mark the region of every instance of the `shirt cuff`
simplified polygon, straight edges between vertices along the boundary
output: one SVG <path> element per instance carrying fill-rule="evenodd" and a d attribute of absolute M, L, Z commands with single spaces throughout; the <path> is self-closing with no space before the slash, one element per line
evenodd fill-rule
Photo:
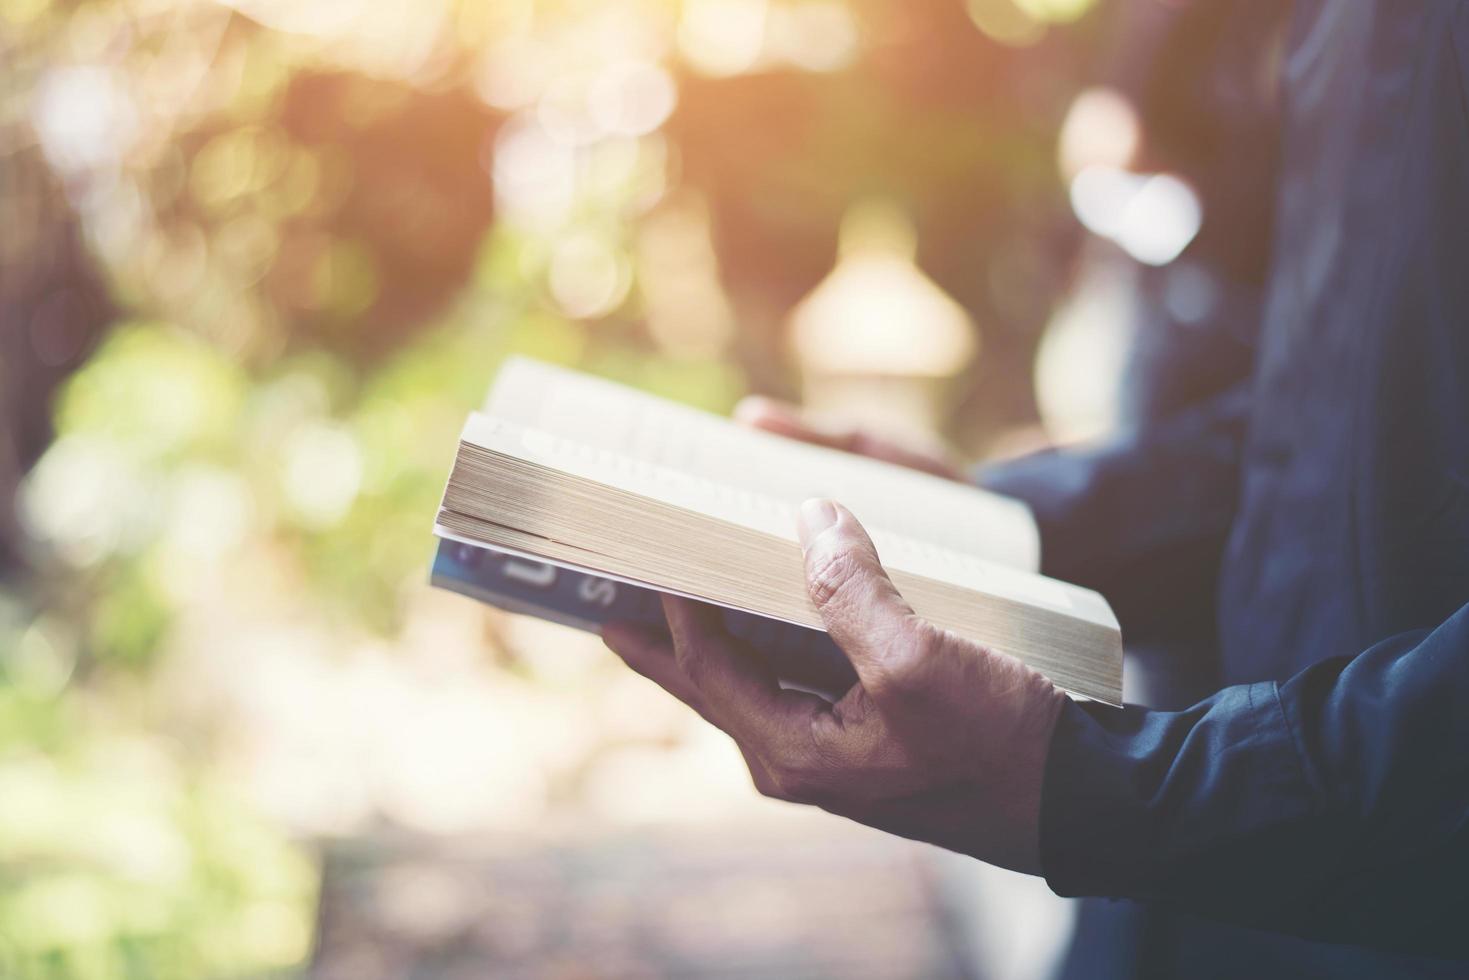
<path fill-rule="evenodd" d="M 1272 682 L 1228 688 L 1184 712 L 1160 712 L 1131 706 L 1122 710 L 1067 701 L 1058 719 L 1047 758 L 1040 819 L 1040 849 L 1043 874 L 1057 895 L 1141 898 L 1183 897 L 1214 876 L 1233 877 L 1228 858 L 1243 837 L 1306 808 L 1295 749 Z"/>

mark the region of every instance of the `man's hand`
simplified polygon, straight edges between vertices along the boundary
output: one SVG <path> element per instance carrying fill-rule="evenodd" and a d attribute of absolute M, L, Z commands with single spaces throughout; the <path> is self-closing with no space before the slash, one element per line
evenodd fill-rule
<path fill-rule="evenodd" d="M 821 421 L 803 412 L 795 406 L 760 396 L 748 396 L 735 407 L 734 419 L 742 424 L 796 440 L 869 457 L 961 482 L 966 482 L 960 467 L 943 446 L 937 443 L 925 446 L 902 446 L 860 430 Z"/>
<path fill-rule="evenodd" d="M 1050 737 L 1064 697 L 1042 676 L 1011 657 L 965 641 L 918 618 L 890 582 L 866 533 L 847 510 L 829 501 L 813 500 L 802 506 L 800 530 L 810 594 L 831 636 L 850 658 L 860 681 L 834 704 L 814 695 L 779 688 L 774 672 L 757 652 L 725 633 L 718 610 L 671 596 L 663 602 L 673 642 L 632 626 L 609 625 L 603 638 L 633 669 L 655 681 L 735 739 L 762 794 L 810 804 L 896 834 L 941 845 L 1014 870 L 1039 873 L 1038 825 L 1041 787 Z"/>

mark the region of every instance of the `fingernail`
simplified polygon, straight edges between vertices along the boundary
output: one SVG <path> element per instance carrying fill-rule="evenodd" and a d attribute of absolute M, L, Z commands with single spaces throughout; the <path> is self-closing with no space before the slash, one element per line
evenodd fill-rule
<path fill-rule="evenodd" d="M 803 549 L 807 548 L 815 537 L 838 522 L 838 513 L 833 503 L 827 499 L 811 498 L 802 503 L 799 513 L 798 530 L 799 538 Z"/>
<path fill-rule="evenodd" d="M 750 395 L 742 399 L 735 407 L 733 417 L 738 421 L 748 425 L 758 425 L 761 421 L 772 418 L 785 418 L 789 414 L 781 410 L 779 403 L 767 397 L 756 395 Z"/>
<path fill-rule="evenodd" d="M 747 421 L 764 414 L 766 399 L 757 395 L 749 395 L 739 399 L 734 408 L 732 414 L 736 420 Z"/>

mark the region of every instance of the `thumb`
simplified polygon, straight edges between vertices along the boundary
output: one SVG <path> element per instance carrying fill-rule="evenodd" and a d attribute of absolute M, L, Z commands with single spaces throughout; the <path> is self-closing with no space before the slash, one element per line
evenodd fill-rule
<path fill-rule="evenodd" d="M 896 665 L 906 662 L 922 640 L 921 623 L 890 580 L 867 533 L 847 509 L 832 501 L 812 498 L 801 506 L 799 528 L 809 594 L 831 637 L 848 656 L 864 687 L 871 694 L 891 680 Z"/>

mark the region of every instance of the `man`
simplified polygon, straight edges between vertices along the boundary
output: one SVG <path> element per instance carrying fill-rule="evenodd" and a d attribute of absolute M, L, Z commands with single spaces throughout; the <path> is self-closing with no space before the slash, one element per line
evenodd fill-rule
<path fill-rule="evenodd" d="M 1184 711 L 1090 709 L 1068 701 L 1016 659 L 960 640 L 916 619 L 887 579 L 864 532 L 841 506 L 818 500 L 802 508 L 802 534 L 812 599 L 861 681 L 835 705 L 779 688 L 756 652 L 738 645 L 696 604 L 668 600 L 672 645 L 630 629 L 608 628 L 608 645 L 737 740 L 761 789 L 1047 879 L 1060 894 L 1128 897 L 1283 934 L 1424 956 L 1469 957 L 1464 885 L 1469 869 L 1469 274 L 1469 5 L 1429 0 L 1388 3 L 1297 2 L 1282 60 L 1282 135 L 1273 256 L 1247 401 L 1235 392 L 1191 406 L 1110 446 L 1032 457 L 984 475 L 986 485 L 1029 502 L 1041 531 L 1044 571 L 1103 590 L 1130 631 L 1166 614 L 1171 583 L 1192 580 L 1199 561 L 1217 568 L 1218 647 L 1225 689 Z M 799 437 L 824 438 L 775 413 L 761 424 Z M 848 447 L 890 456 L 890 448 L 868 440 Z"/>

